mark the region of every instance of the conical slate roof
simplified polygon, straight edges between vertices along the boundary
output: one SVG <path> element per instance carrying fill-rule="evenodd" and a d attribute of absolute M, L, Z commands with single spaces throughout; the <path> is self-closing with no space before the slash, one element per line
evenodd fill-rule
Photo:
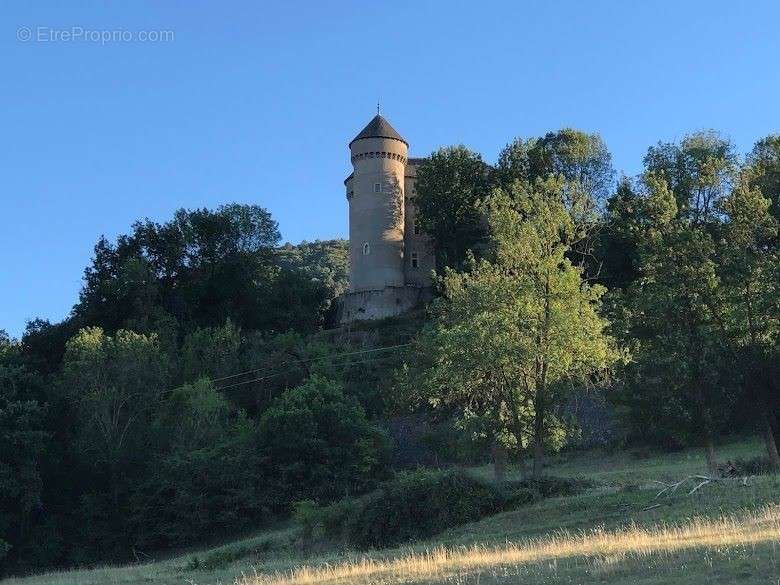
<path fill-rule="evenodd" d="M 357 140 L 368 138 L 386 138 L 395 139 L 408 144 L 390 124 L 387 120 L 380 115 L 378 113 L 368 124 L 350 143 L 350 145 Z"/>

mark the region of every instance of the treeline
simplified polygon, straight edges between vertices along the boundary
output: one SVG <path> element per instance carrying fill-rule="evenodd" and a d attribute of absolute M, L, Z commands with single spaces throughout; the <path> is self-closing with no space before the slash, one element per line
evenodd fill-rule
<path fill-rule="evenodd" d="M 60 323 L 33 320 L 19 342 L 0 334 L 0 560 L 5 572 L 24 572 L 48 567 L 145 558 L 144 554 L 237 533 L 288 514 L 290 502 L 306 498 L 326 499 L 370 489 L 387 472 L 387 437 L 365 414 L 381 411 L 376 381 L 354 356 L 333 362 L 321 358 L 346 352 L 352 346 L 311 337 L 328 322 L 347 280 L 347 245 L 343 240 L 279 246 L 278 226 L 264 209 L 231 204 L 215 210 L 180 211 L 167 223 L 140 222 L 114 242 L 99 239 L 80 296 L 69 317 Z"/>
<path fill-rule="evenodd" d="M 764 438 L 770 463 L 777 466 L 778 390 L 780 137 L 766 137 L 743 160 L 728 140 L 710 131 L 650 147 L 640 176 L 615 178 L 609 152 L 599 136 L 565 129 L 539 138 L 512 140 L 493 166 L 463 146 L 440 149 L 419 169 L 417 188 L 421 227 L 436 242 L 437 295 L 424 317 L 330 331 L 347 278 L 347 243 L 339 241 L 281 245 L 277 224 L 265 209 L 243 205 L 179 212 L 167 223 L 141 221 L 113 242 L 100 238 L 73 313 L 62 322 L 32 321 L 20 341 L 0 335 L 0 562 L 5 573 L 122 560 L 145 560 L 156 551 L 231 535 L 287 516 L 297 501 L 324 503 L 369 491 L 393 472 L 391 435 L 417 447 L 423 444 L 443 462 L 492 456 L 499 477 L 508 458 L 535 463 L 529 474 L 543 475 L 545 454 L 572 444 L 583 424 L 571 410 L 572 399 L 590 396 L 608 401 L 621 442 L 642 442 L 669 448 L 701 444 L 714 468 L 718 436 L 734 431 L 757 432 Z M 432 424 L 395 424 L 390 418 L 409 413 Z"/>
<path fill-rule="evenodd" d="M 659 143 L 649 148 L 639 177 L 621 177 L 615 185 L 610 153 L 599 136 L 566 129 L 537 139 L 512 141 L 501 153 L 495 167 L 485 163 L 480 155 L 461 146 L 439 149 L 419 171 L 417 186 L 420 223 L 437 245 L 441 297 L 433 305 L 433 322 L 418 340 L 421 365 L 407 372 L 407 385 L 417 404 L 456 418 L 464 429 L 492 439 L 497 449 L 510 448 L 517 457 L 533 452 L 535 474 L 540 473 L 545 449 L 558 449 L 574 431 L 563 410 L 571 395 L 589 387 L 603 390 L 628 423 L 628 438 L 668 446 L 703 445 L 710 469 L 715 471 L 717 436 L 738 429 L 756 431 L 764 438 L 771 466 L 779 468 L 780 356 L 777 343 L 780 320 L 780 267 L 778 221 L 780 217 L 780 136 L 767 136 L 742 160 L 728 140 L 714 132 L 693 133 L 677 143 Z"/>

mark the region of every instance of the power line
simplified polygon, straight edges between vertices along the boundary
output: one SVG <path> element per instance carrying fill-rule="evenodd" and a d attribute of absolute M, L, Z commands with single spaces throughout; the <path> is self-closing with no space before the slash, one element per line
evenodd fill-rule
<path fill-rule="evenodd" d="M 295 364 L 301 364 L 332 359 L 337 359 L 348 356 L 372 353 L 405 347 L 412 345 L 411 343 L 405 343 L 387 347 L 356 351 L 319 357 L 320 358 L 312 358 L 304 360 L 295 360 Z M 273 369 L 270 367 L 262 367 L 217 378 L 210 379 L 211 383 L 227 380 L 245 375 L 259 373 Z M 276 365 L 277 367 L 291 362 L 289 360 Z"/>
<path fill-rule="evenodd" d="M 222 392 L 226 390 L 231 390 L 241 386 L 262 381 L 295 371 L 296 368 L 290 368 L 283 371 L 249 380 L 239 382 L 225 386 L 215 388 L 216 391 Z M 369 358 L 351 363 L 350 365 L 357 365 L 370 362 L 389 358 L 390 356 L 376 356 L 378 357 Z"/>
<path fill-rule="evenodd" d="M 342 358 L 358 355 L 381 352 L 411 346 L 411 343 L 405 343 L 379 348 L 341 353 L 302 360 L 295 360 L 296 366 L 304 364 L 328 360 L 332 360 L 336 361 Z M 263 373 L 271 371 L 280 366 L 285 365 L 292 362 L 286 361 L 271 367 L 257 368 L 217 378 L 209 378 L 208 381 L 212 383 L 228 380 L 245 375 Z M 295 368 L 290 368 L 281 372 L 277 372 L 251 380 L 239 382 L 216 388 L 216 390 L 221 391 L 272 378 L 295 370 Z M 187 383 L 168 389 L 165 393 L 170 393 L 183 387 Z M 368 359 L 362 361 L 354 362 L 354 364 L 366 363 L 372 360 Z M 383 359 L 379 355 L 376 359 Z"/>

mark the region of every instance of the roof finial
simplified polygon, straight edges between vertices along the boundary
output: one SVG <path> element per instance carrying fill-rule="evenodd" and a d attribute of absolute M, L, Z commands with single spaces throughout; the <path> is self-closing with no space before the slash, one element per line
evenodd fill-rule
<path fill-rule="evenodd" d="M 377 115 L 380 115 L 380 102 L 378 99 L 377 104 Z"/>

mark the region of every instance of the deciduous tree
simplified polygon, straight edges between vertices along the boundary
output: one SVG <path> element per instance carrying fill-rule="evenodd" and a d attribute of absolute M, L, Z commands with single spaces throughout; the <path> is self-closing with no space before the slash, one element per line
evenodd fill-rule
<path fill-rule="evenodd" d="M 571 385 L 588 382 L 619 359 L 619 352 L 605 331 L 606 322 L 597 312 L 604 289 L 584 281 L 581 270 L 566 257 L 572 221 L 559 196 L 564 183 L 560 178 L 536 182 L 530 189 L 517 182 L 511 195 L 497 190 L 484 207 L 490 230 L 491 260 L 474 261 L 465 272 L 447 271 L 441 281 L 443 296 L 435 305 L 435 321 L 420 338 L 421 350 L 430 357 L 421 378 L 430 405 L 456 408 L 462 418 L 477 417 L 487 419 L 493 432 L 511 434 L 517 448 L 533 443 L 535 476 L 541 473 L 546 443 L 560 431 L 555 412 Z"/>
<path fill-rule="evenodd" d="M 478 153 L 472 152 L 464 146 L 445 147 L 433 153 L 419 168 L 417 173 L 415 202 L 417 206 L 420 227 L 434 242 L 437 258 L 437 268 L 441 271 L 445 266 L 460 267 L 466 256 L 467 251 L 476 247 L 484 234 L 477 205 L 488 195 L 490 188 L 490 169 Z"/>

